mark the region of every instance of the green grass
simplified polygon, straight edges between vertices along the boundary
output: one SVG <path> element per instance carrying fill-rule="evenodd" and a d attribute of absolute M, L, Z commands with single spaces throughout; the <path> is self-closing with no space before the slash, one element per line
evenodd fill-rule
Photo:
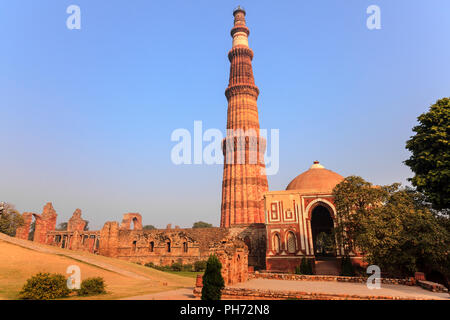
<path fill-rule="evenodd" d="M 165 272 L 173 274 L 180 276 L 194 278 L 196 278 L 198 274 L 203 275 L 204 272 L 199 272 L 181 271 L 163 271 Z"/>

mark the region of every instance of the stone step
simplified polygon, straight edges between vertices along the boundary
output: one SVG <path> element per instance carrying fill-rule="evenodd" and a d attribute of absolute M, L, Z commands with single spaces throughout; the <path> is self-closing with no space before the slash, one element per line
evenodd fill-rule
<path fill-rule="evenodd" d="M 315 261 L 315 274 L 318 275 L 336 275 L 336 276 L 340 274 L 339 269 L 340 269 L 338 263 L 336 259 L 331 259 L 333 260 L 323 260 Z"/>

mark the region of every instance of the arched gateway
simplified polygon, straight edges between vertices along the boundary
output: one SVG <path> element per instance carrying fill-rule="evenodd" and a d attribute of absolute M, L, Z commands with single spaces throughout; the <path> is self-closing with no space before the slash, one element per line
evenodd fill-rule
<path fill-rule="evenodd" d="M 341 175 L 325 168 L 316 160 L 313 165 L 306 171 L 302 173 L 292 180 L 284 191 L 272 191 L 264 194 L 266 214 L 267 240 L 266 269 L 273 271 L 293 272 L 300 264 L 303 258 L 309 259 L 317 266 L 317 261 L 330 260 L 336 261 L 340 256 L 340 250 L 336 250 L 335 238 L 333 233 L 336 218 L 333 195 L 333 188 L 344 179 Z M 274 235 L 280 235 L 280 249 L 274 247 L 276 241 L 272 241 Z"/>
<path fill-rule="evenodd" d="M 322 204 L 318 204 L 312 211 L 311 218 L 311 229 L 313 244 L 314 251 L 314 255 L 319 257 L 326 256 L 334 256 L 335 254 L 334 245 L 335 247 L 335 240 L 333 234 L 334 222 L 328 207 Z"/>

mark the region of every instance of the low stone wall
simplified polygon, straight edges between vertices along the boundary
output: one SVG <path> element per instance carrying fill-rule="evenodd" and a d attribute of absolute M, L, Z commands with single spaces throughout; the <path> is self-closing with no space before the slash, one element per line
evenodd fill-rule
<path fill-rule="evenodd" d="M 423 300 L 415 297 L 414 298 L 410 298 L 391 296 L 381 296 L 341 294 L 319 293 L 315 292 L 287 291 L 277 291 L 254 289 L 225 287 L 222 291 L 222 300 L 240 300 L 238 299 L 247 300 Z M 201 296 L 201 287 L 196 287 L 194 290 L 194 294 L 197 298 Z"/>
<path fill-rule="evenodd" d="M 418 285 L 427 290 L 434 292 L 448 292 L 448 289 L 444 286 L 441 284 L 436 283 L 428 281 L 422 280 L 418 280 L 417 283 Z"/>
<path fill-rule="evenodd" d="M 306 281 L 323 281 L 342 282 L 365 283 L 367 282 L 368 277 L 354 277 L 342 276 L 320 275 L 302 275 L 292 274 L 270 273 L 262 273 L 256 272 L 249 275 L 249 280 L 254 279 L 266 279 L 283 280 Z M 413 278 L 403 279 L 381 278 L 381 283 L 386 284 L 405 285 L 412 286 L 416 285 L 416 280 Z"/>

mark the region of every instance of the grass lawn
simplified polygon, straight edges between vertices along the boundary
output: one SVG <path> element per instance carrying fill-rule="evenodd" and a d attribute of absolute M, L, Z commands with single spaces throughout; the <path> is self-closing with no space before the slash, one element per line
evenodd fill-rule
<path fill-rule="evenodd" d="M 172 273 L 163 272 L 143 266 L 125 261 L 83 252 L 75 252 L 78 254 L 87 256 L 91 259 L 95 259 L 144 276 L 150 280 L 142 280 L 130 277 L 106 270 L 99 267 L 64 256 L 67 250 L 58 248 L 58 254 L 54 254 L 44 253 L 29 249 L 0 240 L 0 299 L 18 299 L 18 294 L 28 278 L 39 272 L 61 273 L 66 276 L 66 270 L 69 265 L 78 265 L 81 270 L 81 276 L 82 280 L 86 278 L 99 276 L 104 278 L 106 285 L 107 294 L 103 295 L 87 297 L 88 298 L 72 297 L 69 299 L 116 299 L 126 297 L 135 296 L 164 291 L 185 287 L 193 287 L 195 284 L 194 276 L 190 277 Z"/>
<path fill-rule="evenodd" d="M 180 271 L 165 271 L 165 272 L 181 276 L 186 277 L 192 278 L 196 279 L 196 278 L 198 274 L 203 275 L 204 272 L 198 272 Z"/>

